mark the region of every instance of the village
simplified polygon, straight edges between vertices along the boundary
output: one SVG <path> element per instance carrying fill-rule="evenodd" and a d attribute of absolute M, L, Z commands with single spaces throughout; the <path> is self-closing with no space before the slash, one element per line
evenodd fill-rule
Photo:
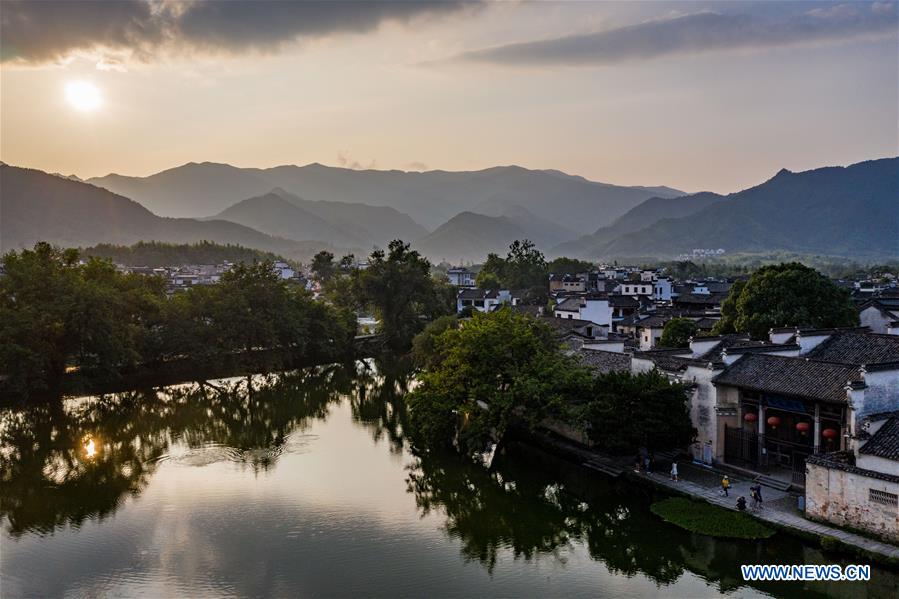
<path fill-rule="evenodd" d="M 699 435 L 685 458 L 706 469 L 763 485 L 792 513 L 803 512 L 810 519 L 872 533 L 886 539 L 899 540 L 899 324 L 899 290 L 892 274 L 879 281 L 864 279 L 836 282 L 851 291 L 861 326 L 823 330 L 792 327 L 770 329 L 767 339 L 752 339 L 746 334 L 712 335 L 712 330 L 721 317 L 721 306 L 736 280 L 677 281 L 659 271 L 627 267 L 600 266 L 593 272 L 549 276 L 549 307 L 524 305 L 516 290 L 487 290 L 475 288 L 476 271 L 463 267 L 448 270 L 449 281 L 460 288 L 457 305 L 459 313 L 495 311 L 505 305 L 529 314 L 553 328 L 568 353 L 600 372 L 657 370 L 690 388 L 690 417 Z M 659 347 L 668 323 L 689 320 L 691 332 L 683 347 Z M 579 444 L 590 445 L 586 433 L 557 425 L 552 432 Z M 607 465 L 600 469 L 619 474 L 622 465 Z M 733 504 L 713 494 L 716 503 Z"/>

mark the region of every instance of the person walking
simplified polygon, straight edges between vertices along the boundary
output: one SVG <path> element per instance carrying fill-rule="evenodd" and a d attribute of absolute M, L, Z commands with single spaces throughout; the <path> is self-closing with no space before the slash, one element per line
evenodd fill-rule
<path fill-rule="evenodd" d="M 759 501 L 757 492 L 755 484 L 754 486 L 750 486 L 750 495 L 752 502 L 751 506 L 753 510 L 757 509 L 759 505 Z"/>
<path fill-rule="evenodd" d="M 678 482 L 678 469 L 677 462 L 673 461 L 671 466 L 670 475 L 671 480 L 675 482 Z"/>
<path fill-rule="evenodd" d="M 763 500 L 761 492 L 761 484 L 757 482 L 755 489 L 755 498 L 757 502 L 757 509 L 763 509 Z"/>
<path fill-rule="evenodd" d="M 728 476 L 724 475 L 723 479 L 721 481 L 722 494 L 725 496 L 729 496 L 729 492 L 730 482 Z"/>

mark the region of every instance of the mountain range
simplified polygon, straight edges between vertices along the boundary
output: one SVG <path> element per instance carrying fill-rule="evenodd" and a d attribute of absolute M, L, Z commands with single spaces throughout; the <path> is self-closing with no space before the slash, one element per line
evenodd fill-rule
<path fill-rule="evenodd" d="M 599 229 L 593 235 L 554 248 L 551 253 L 591 258 L 615 256 L 669 256 L 687 252 L 694 248 L 723 249 L 728 253 L 779 250 L 802 253 L 868 258 L 899 258 L 899 158 L 886 158 L 862 162 L 845 167 L 827 167 L 796 173 L 784 169 L 762 184 L 725 196 L 698 194 L 677 198 L 670 204 L 657 202 L 655 217 L 645 220 L 645 227 L 633 228 L 646 211 L 642 205 L 621 219 L 625 224 L 622 228 Z M 658 204 L 687 207 L 689 213 L 677 215 L 658 210 Z"/>
<path fill-rule="evenodd" d="M 230 243 L 272 252 L 291 258 L 306 259 L 320 249 L 331 249 L 321 242 L 297 241 L 271 236 L 239 224 L 222 220 L 203 221 L 184 218 L 166 218 L 155 215 L 137 202 L 97 187 L 37 170 L 21 168 L 2 164 L 0 168 L 0 251 L 30 247 L 39 241 L 47 241 L 63 247 L 81 247 L 104 243 L 128 245 L 141 240 L 153 240 L 178 243 L 206 240 L 224 244 Z"/>
<path fill-rule="evenodd" d="M 218 213 L 247 198 L 262 196 L 277 188 L 308 201 L 349 203 L 391 208 L 408 216 L 426 229 L 432 230 L 461 212 L 468 211 L 496 216 L 521 206 L 534 215 L 583 235 L 607 224 L 650 197 L 677 197 L 686 192 L 664 187 L 625 187 L 595 182 L 551 170 L 531 170 L 515 166 L 496 167 L 478 171 L 457 172 L 437 171 L 420 172 L 357 170 L 312 164 L 304 166 L 285 165 L 267 169 L 240 168 L 225 164 L 191 163 L 145 177 L 131 177 L 113 174 L 86 181 L 139 202 L 160 216 L 203 217 Z M 356 217 L 356 224 L 365 228 L 365 220 Z"/>
<path fill-rule="evenodd" d="M 179 210 L 200 213 L 196 219 L 156 214 L 134 198 L 73 177 L 5 165 L 0 166 L 0 250 L 28 247 L 41 239 L 62 246 L 86 246 L 102 243 L 130 244 L 140 240 L 234 243 L 304 260 L 320 249 L 362 255 L 396 237 L 409 241 L 433 261 L 480 261 L 490 252 L 503 253 L 511 240 L 529 238 L 551 257 L 562 255 L 592 259 L 675 256 L 695 248 L 724 249 L 729 253 L 782 250 L 801 253 L 876 259 L 899 257 L 899 158 L 885 158 L 842 167 L 828 167 L 797 173 L 784 170 L 757 186 L 725 196 L 707 192 L 678 196 L 672 189 L 610 187 L 554 171 L 531 171 L 511 166 L 470 173 L 375 171 L 353 171 L 319 166 L 240 169 L 226 165 L 189 165 L 146 178 L 104 178 L 106 185 L 115 180 L 158 207 L 160 203 L 174 205 L 202 196 L 199 205 Z M 414 195 L 410 190 L 422 185 L 422 174 L 443 182 L 431 192 L 422 191 L 417 203 L 436 202 L 438 211 L 455 211 L 430 232 L 397 206 L 384 205 L 389 190 L 407 186 L 394 203 L 398 206 L 411 205 Z M 311 199 L 245 171 L 255 171 L 287 179 L 288 173 L 308 182 L 310 172 L 320 189 L 311 196 L 358 199 L 364 182 L 372 182 L 373 204 Z M 445 194 L 448 190 L 470 189 L 471 198 Z M 328 179 L 336 180 L 334 193 L 323 193 Z M 536 187 L 525 194 L 517 187 L 529 181 Z M 538 209 L 534 209 L 539 188 L 546 190 Z M 584 235 L 585 223 L 601 221 Z M 613 188 L 612 196 L 599 194 L 597 189 Z M 176 194 L 178 182 L 185 184 L 185 193 Z M 640 200 L 624 193 L 650 195 Z M 256 193 L 253 180 L 265 188 Z"/>

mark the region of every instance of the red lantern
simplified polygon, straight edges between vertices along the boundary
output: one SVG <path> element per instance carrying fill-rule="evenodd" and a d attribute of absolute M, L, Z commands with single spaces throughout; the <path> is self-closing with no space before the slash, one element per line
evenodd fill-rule
<path fill-rule="evenodd" d="M 756 413 L 752 412 L 747 412 L 743 417 L 744 421 L 748 423 L 753 423 L 757 421 L 758 417 Z"/>
<path fill-rule="evenodd" d="M 806 435 L 810 429 L 810 424 L 807 422 L 798 422 L 795 426 L 796 430 L 802 435 Z"/>
<path fill-rule="evenodd" d="M 781 423 L 781 421 L 780 417 L 776 416 L 772 416 L 767 419 L 767 423 L 772 429 L 776 429 Z"/>
<path fill-rule="evenodd" d="M 829 440 L 835 439 L 838 435 L 838 431 L 831 428 L 827 428 L 822 431 L 821 436 Z"/>

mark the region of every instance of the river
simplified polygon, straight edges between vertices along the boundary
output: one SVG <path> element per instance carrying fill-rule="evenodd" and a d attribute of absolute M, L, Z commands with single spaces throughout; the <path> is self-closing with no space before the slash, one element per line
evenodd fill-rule
<path fill-rule="evenodd" d="M 739 577 L 740 563 L 851 563 L 781 533 L 764 542 L 723 541 L 685 532 L 661 521 L 648 511 L 653 492 L 610 479 L 527 446 L 511 443 L 490 471 L 454 456 L 414 456 L 404 438 L 404 377 L 378 374 L 369 362 L 350 366 L 330 366 L 273 375 L 227 379 L 0 410 L 0 593 L 4 597 L 76 597 L 495 596 L 690 597 L 816 596 L 892 597 L 899 579 L 895 573 L 874 567 L 871 583 L 745 585 Z"/>

